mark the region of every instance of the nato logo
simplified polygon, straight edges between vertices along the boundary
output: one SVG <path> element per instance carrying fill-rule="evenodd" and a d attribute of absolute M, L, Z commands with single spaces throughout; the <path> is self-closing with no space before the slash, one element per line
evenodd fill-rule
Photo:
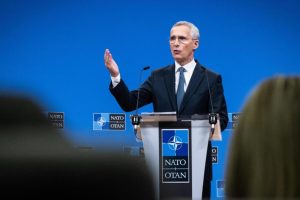
<path fill-rule="evenodd" d="M 232 129 L 235 129 L 237 127 L 238 123 L 239 120 L 241 115 L 239 114 L 241 113 L 232 113 L 232 119 L 231 117 L 232 125 Z"/>
<path fill-rule="evenodd" d="M 216 146 L 214 147 L 212 147 L 211 151 L 212 163 L 214 164 L 218 164 L 218 147 Z"/>
<path fill-rule="evenodd" d="M 161 135 L 162 139 L 161 149 L 162 149 L 161 153 L 162 161 L 161 170 L 162 168 L 162 183 L 189 183 L 189 129 L 162 129 Z"/>
<path fill-rule="evenodd" d="M 218 198 L 223 197 L 224 197 L 224 190 L 225 184 L 224 180 L 218 180 L 216 181 L 217 191 L 217 197 L 220 197 Z"/>
<path fill-rule="evenodd" d="M 48 112 L 48 120 L 53 127 L 59 129 L 63 129 L 64 127 L 64 112 Z"/>
<path fill-rule="evenodd" d="M 232 122 L 238 122 L 240 117 L 240 113 L 232 113 Z"/>
<path fill-rule="evenodd" d="M 163 151 L 162 152 L 162 156 L 188 156 L 188 147 L 189 143 L 188 142 L 189 136 L 188 134 L 189 130 L 187 129 L 175 129 L 173 130 L 162 130 L 162 137 L 163 135 L 162 143 L 162 147 Z"/>
<path fill-rule="evenodd" d="M 125 118 L 125 114 L 121 113 L 93 113 L 93 130 L 125 130 L 126 128 L 125 123 L 126 125 Z"/>

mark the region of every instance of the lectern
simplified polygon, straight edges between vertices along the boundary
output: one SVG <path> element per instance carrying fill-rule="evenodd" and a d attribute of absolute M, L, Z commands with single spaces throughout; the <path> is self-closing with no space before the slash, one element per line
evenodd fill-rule
<path fill-rule="evenodd" d="M 157 199 L 174 199 L 179 198 L 198 199 L 202 199 L 202 193 L 207 147 L 210 137 L 210 125 L 208 121 L 208 116 L 197 116 L 197 118 L 183 119 L 176 119 L 176 113 L 142 113 L 140 126 L 141 134 L 140 136 L 143 144 L 146 162 L 149 167 L 154 178 Z M 216 134 L 220 134 L 218 129 Z"/>

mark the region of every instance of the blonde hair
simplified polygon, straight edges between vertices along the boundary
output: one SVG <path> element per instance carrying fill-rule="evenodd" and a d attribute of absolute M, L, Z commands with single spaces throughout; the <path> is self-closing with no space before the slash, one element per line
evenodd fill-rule
<path fill-rule="evenodd" d="M 227 197 L 242 198 L 272 198 L 276 197 L 283 198 L 300 197 L 300 183 L 298 179 L 300 176 L 300 162 L 299 158 L 300 144 L 300 77 L 284 76 L 277 76 L 262 82 L 250 97 L 246 103 L 241 113 L 240 119 L 236 128 L 233 133 L 229 154 L 229 159 L 226 172 L 225 192 Z"/>

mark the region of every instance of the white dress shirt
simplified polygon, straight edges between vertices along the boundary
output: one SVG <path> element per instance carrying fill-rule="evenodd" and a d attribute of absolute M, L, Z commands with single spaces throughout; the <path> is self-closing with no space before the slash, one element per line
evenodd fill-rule
<path fill-rule="evenodd" d="M 113 88 L 117 86 L 121 79 L 120 72 L 119 75 L 115 77 L 112 77 L 111 75 L 111 79 L 113 87 Z"/>
<path fill-rule="evenodd" d="M 184 86 L 184 90 L 185 92 L 187 88 L 191 78 L 196 65 L 196 63 L 194 59 L 191 62 L 183 66 L 180 65 L 180 64 L 175 61 L 175 93 L 177 93 L 177 90 L 179 82 L 179 76 L 180 72 L 178 70 L 179 67 L 184 67 L 186 71 L 185 73 L 184 71 L 185 82 Z"/>

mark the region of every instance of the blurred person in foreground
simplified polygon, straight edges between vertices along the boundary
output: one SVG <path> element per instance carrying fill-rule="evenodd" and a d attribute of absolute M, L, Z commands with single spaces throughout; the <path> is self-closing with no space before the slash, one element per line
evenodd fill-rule
<path fill-rule="evenodd" d="M 95 151 L 83 152 L 78 149 L 69 141 L 65 137 L 65 132 L 52 127 L 47 118 L 43 107 L 39 102 L 35 101 L 30 98 L 18 95 L 14 95 L 0 94 L 0 199 L 24 198 L 37 199 L 49 198 L 52 199 L 67 199 L 71 198 L 90 199 L 141 199 L 154 200 L 154 190 L 152 180 L 146 166 L 143 161 L 133 157 L 125 155 L 120 152 L 104 151 L 99 152 Z"/>
<path fill-rule="evenodd" d="M 237 126 L 232 137 L 229 155 L 225 178 L 225 194 L 228 199 L 235 198 L 248 198 L 252 199 L 279 198 L 283 199 L 300 198 L 300 184 L 299 180 L 300 176 L 300 158 L 299 154 L 300 150 L 300 76 L 276 76 L 262 82 L 250 97 L 244 106 Z"/>

